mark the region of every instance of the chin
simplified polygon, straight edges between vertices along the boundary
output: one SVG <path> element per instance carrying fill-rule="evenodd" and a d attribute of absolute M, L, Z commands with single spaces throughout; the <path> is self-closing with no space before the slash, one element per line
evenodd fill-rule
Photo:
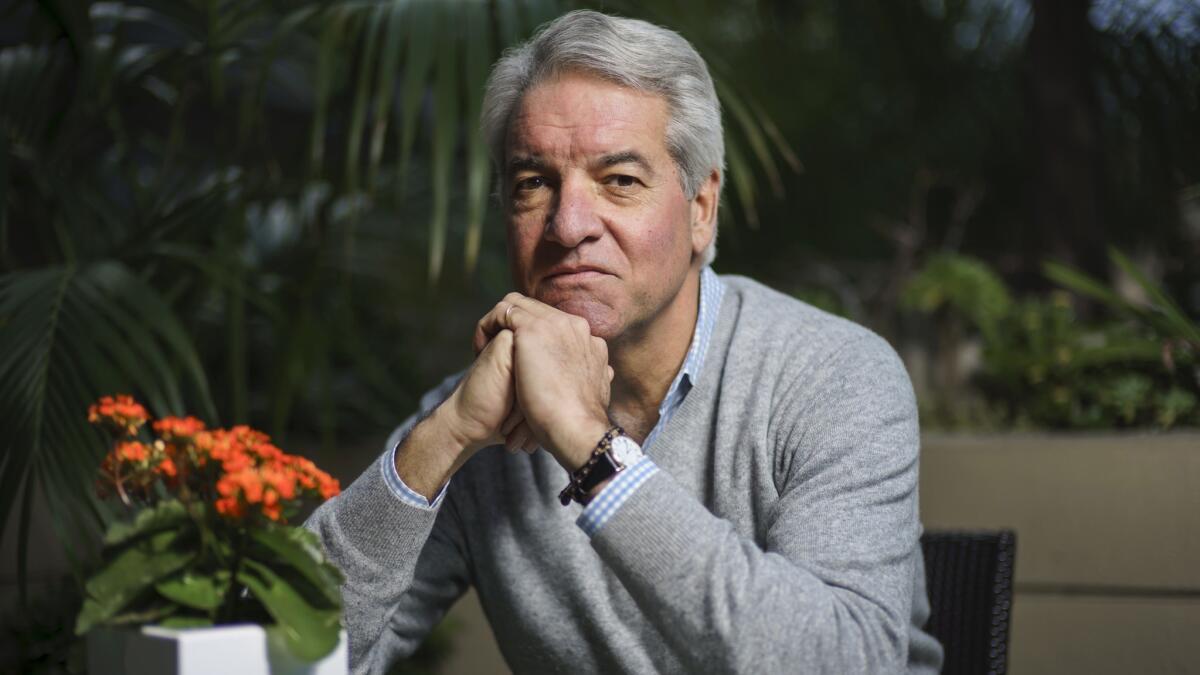
<path fill-rule="evenodd" d="M 584 318 L 588 321 L 592 335 L 607 340 L 611 340 L 619 336 L 623 330 L 619 312 L 609 305 L 593 297 L 570 294 L 551 294 L 550 297 L 538 297 L 537 299 L 564 312 Z"/>

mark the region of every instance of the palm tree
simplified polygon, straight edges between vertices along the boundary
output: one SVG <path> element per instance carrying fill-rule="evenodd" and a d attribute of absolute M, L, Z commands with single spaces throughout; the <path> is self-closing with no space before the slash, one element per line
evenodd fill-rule
<path fill-rule="evenodd" d="M 445 275 L 448 241 L 461 235 L 464 275 L 479 267 L 491 170 L 475 121 L 489 67 L 499 52 L 566 8 L 559 2 L 484 0 L 193 1 L 138 0 L 129 2 L 21 3 L 7 9 L 6 24 L 18 27 L 19 40 L 0 49 L 0 377 L 0 448 L 0 520 L 17 514 L 19 586 L 24 594 L 30 515 L 38 495 L 51 504 L 55 532 L 74 562 L 85 563 L 99 524 L 110 516 L 89 490 L 103 444 L 84 420 L 87 404 L 104 393 L 133 392 L 159 415 L 195 410 L 217 423 L 218 413 L 240 423 L 253 414 L 278 433 L 289 428 L 305 404 L 329 437 L 339 417 L 387 424 L 411 399 L 403 378 L 385 377 L 388 331 L 370 327 L 395 324 L 382 301 L 402 289 L 423 289 Z M 731 182 L 747 220 L 753 220 L 757 171 L 778 185 L 777 159 L 795 162 L 768 119 L 724 77 L 719 89 L 733 127 L 729 147 Z"/>

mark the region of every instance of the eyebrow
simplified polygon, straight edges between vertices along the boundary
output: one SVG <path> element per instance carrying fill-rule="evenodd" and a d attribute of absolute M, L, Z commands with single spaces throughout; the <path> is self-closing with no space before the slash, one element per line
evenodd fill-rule
<path fill-rule="evenodd" d="M 636 164 L 653 177 L 655 173 L 649 162 L 642 154 L 632 149 L 618 152 L 606 154 L 597 159 L 592 165 L 597 168 L 606 168 L 629 163 Z M 550 167 L 540 155 L 525 155 L 512 157 L 507 164 L 508 176 L 521 171 L 545 171 Z"/>
<path fill-rule="evenodd" d="M 544 171 L 547 167 L 546 163 L 539 155 L 529 155 L 527 156 L 518 156 L 510 159 L 507 166 L 508 174 L 511 175 L 519 171 L 525 170 L 534 171 Z"/>
<path fill-rule="evenodd" d="M 644 156 L 637 152 L 632 150 L 618 152 L 604 155 L 597 160 L 594 164 L 599 168 L 607 168 L 623 164 L 631 163 L 637 165 L 652 176 L 656 173 Z"/>

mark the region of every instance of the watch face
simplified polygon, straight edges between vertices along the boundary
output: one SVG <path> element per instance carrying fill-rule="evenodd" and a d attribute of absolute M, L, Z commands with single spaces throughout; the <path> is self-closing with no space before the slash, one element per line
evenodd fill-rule
<path fill-rule="evenodd" d="M 644 455 L 639 445 L 631 439 L 625 436 L 619 436 L 612 441 L 612 452 L 614 456 L 624 467 L 628 467 Z"/>

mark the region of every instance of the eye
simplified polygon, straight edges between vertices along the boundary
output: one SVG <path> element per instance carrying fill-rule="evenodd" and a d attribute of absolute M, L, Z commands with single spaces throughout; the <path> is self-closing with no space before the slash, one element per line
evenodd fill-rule
<path fill-rule="evenodd" d="M 633 176 L 627 175 L 615 174 L 607 177 L 606 180 L 609 184 L 622 188 L 630 188 L 636 186 L 640 181 Z"/>
<path fill-rule="evenodd" d="M 524 192 L 530 192 L 546 185 L 547 181 L 543 176 L 530 176 L 517 181 L 514 187 L 515 191 L 519 193 Z"/>

